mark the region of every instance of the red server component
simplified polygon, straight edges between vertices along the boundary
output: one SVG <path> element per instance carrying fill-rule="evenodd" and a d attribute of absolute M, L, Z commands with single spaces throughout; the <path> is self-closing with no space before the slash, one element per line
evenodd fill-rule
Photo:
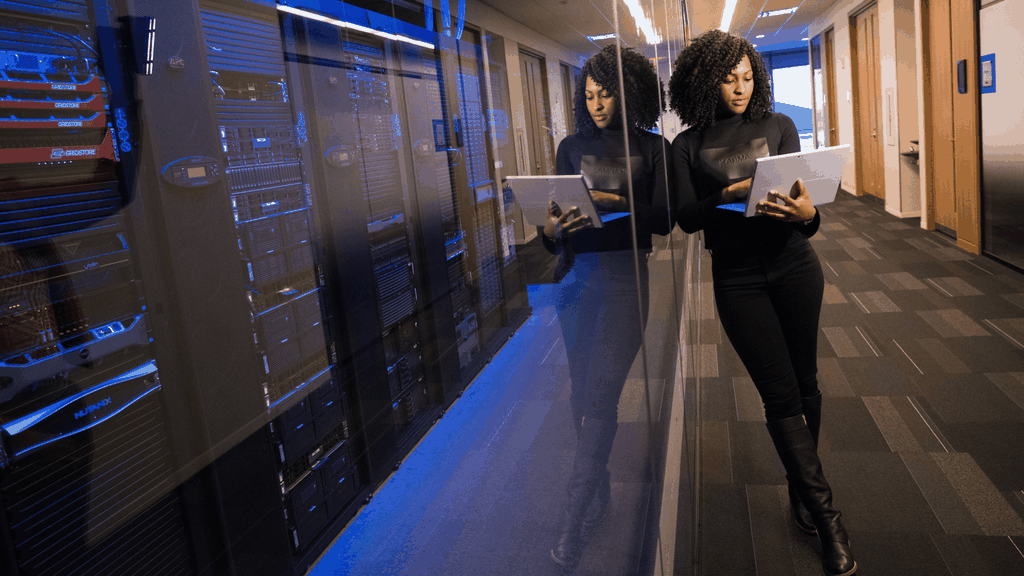
<path fill-rule="evenodd" d="M 10 23 L 0 29 L 0 162 L 7 176 L 0 181 L 0 191 L 115 179 L 114 165 L 118 159 L 106 85 L 98 66 L 98 55 L 87 27 L 69 23 L 47 22 L 27 18 L 9 17 Z"/>

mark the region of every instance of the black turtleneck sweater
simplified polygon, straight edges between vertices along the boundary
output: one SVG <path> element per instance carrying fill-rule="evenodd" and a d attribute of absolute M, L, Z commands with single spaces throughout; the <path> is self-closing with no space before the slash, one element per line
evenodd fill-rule
<path fill-rule="evenodd" d="M 820 213 L 809 224 L 790 224 L 768 217 L 745 217 L 742 213 L 716 208 L 723 203 L 722 190 L 732 184 L 753 176 L 757 158 L 801 151 L 799 137 L 792 119 L 780 113 L 771 113 L 757 122 L 744 123 L 741 115 L 733 115 L 717 120 L 715 124 L 702 131 L 687 130 L 677 136 L 672 143 L 672 164 L 677 202 L 673 217 L 688 234 L 704 229 L 706 249 L 780 245 L 796 231 L 810 238 L 820 226 Z"/>
<path fill-rule="evenodd" d="M 652 246 L 651 233 L 668 234 L 672 225 L 667 207 L 668 177 L 664 159 L 670 145 L 663 137 L 646 131 L 629 134 L 630 161 L 637 232 L 636 247 L 642 250 L 650 250 Z M 628 199 L 628 190 L 625 147 L 623 130 L 603 129 L 598 137 L 590 138 L 577 134 L 569 135 L 559 143 L 556 160 L 557 174 L 582 174 L 588 189 L 617 194 Z M 604 224 L 603 228 L 584 228 L 571 237 L 576 252 L 592 252 L 633 249 L 631 217 L 622 217 Z M 547 248 L 554 253 L 556 245 L 539 230 Z"/>

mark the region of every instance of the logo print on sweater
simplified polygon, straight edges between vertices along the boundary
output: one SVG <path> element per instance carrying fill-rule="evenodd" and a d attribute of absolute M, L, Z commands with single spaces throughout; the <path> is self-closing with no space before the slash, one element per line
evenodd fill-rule
<path fill-rule="evenodd" d="M 746 160 L 750 160 L 750 156 L 747 154 L 742 154 L 737 156 L 726 158 L 720 161 L 720 165 L 727 165 L 732 164 Z"/>

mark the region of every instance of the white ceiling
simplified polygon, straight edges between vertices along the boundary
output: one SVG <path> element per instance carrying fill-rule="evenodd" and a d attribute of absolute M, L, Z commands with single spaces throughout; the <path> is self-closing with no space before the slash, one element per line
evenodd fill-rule
<path fill-rule="evenodd" d="M 574 51 L 584 54 L 592 53 L 612 41 L 590 41 L 586 37 L 615 32 L 612 0 L 479 0 L 483 3 L 516 20 Z M 829 8 L 836 0 L 738 0 L 729 32 L 746 38 L 758 46 L 759 50 L 769 49 L 773 45 L 801 40 L 807 37 L 807 26 Z M 678 14 L 685 0 L 627 0 L 632 3 L 642 5 L 660 34 L 676 39 L 679 33 Z M 705 31 L 718 28 L 721 21 L 725 0 L 688 0 L 691 36 L 695 37 Z M 624 43 L 633 46 L 642 43 L 625 0 L 618 0 L 619 30 Z M 800 6 L 794 14 L 757 18 L 760 13 L 793 7 Z M 668 27 L 665 22 L 672 22 L 675 26 Z"/>

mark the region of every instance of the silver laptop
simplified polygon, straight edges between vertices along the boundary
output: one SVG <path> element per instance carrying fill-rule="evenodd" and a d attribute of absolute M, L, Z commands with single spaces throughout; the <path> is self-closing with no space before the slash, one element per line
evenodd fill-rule
<path fill-rule="evenodd" d="M 554 176 L 509 176 L 507 179 L 529 225 L 545 226 L 550 200 L 554 200 L 564 212 L 574 206 L 578 206 L 583 215 L 590 216 L 594 227 L 601 228 L 606 223 L 629 215 L 629 212 L 602 212 L 598 211 L 586 186 L 582 175 L 558 175 Z"/>
<path fill-rule="evenodd" d="M 749 217 L 757 215 L 757 204 L 768 196 L 769 192 L 775 191 L 784 194 L 788 194 L 797 178 L 802 180 L 815 206 L 833 202 L 841 180 L 843 168 L 850 154 L 851 146 L 848 144 L 839 146 L 821 148 L 810 151 L 758 158 L 753 180 L 751 192 L 746 201 L 718 206 L 718 208 L 740 212 Z"/>

